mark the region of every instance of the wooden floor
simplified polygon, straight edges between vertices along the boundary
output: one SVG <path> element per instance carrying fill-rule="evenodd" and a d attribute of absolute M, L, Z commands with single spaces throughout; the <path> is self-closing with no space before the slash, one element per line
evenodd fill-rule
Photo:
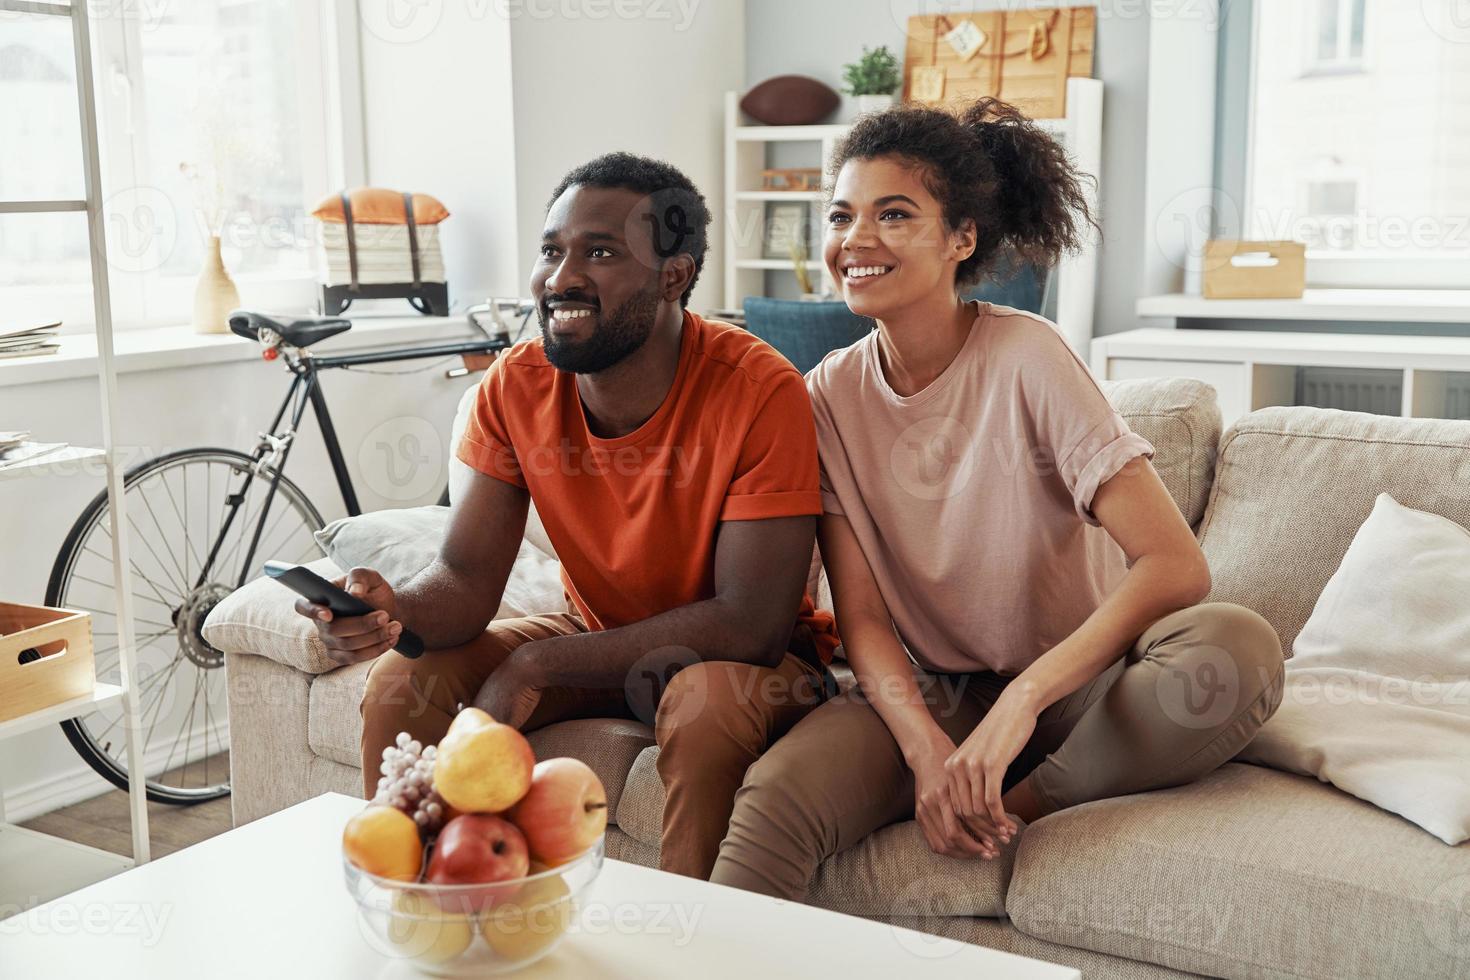
<path fill-rule="evenodd" d="M 131 857 L 132 844 L 128 794 L 120 790 L 113 790 L 102 795 L 37 817 L 21 826 Z M 152 858 L 161 857 L 229 830 L 232 825 L 229 795 L 215 800 L 189 806 L 175 806 L 152 803 L 147 804 Z M 211 781 L 218 781 L 219 774 L 228 772 L 228 751 L 209 757 L 208 768 Z M 171 778 L 194 776 L 193 785 L 201 782 L 203 760 L 167 775 Z"/>

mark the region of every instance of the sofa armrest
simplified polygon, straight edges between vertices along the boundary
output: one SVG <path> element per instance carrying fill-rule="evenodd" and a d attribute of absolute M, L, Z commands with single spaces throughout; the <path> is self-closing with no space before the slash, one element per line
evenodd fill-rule
<path fill-rule="evenodd" d="M 225 597 L 211 612 L 202 628 L 205 640 L 226 654 L 254 654 L 309 674 L 322 674 L 341 666 L 328 657 L 312 621 L 294 611 L 296 594 L 279 583 L 261 575 Z M 326 579 L 333 579 L 344 574 L 329 558 L 322 558 L 305 565 Z"/>

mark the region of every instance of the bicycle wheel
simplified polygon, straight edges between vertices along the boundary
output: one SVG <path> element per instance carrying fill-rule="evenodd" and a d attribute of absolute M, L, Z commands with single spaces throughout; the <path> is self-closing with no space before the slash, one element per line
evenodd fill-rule
<path fill-rule="evenodd" d="M 228 767 L 215 757 L 229 746 L 223 654 L 204 640 L 200 629 L 211 609 L 235 588 L 274 472 L 264 468 L 239 495 L 255 464 L 250 456 L 229 449 L 183 449 L 129 468 L 124 478 L 136 648 L 138 705 L 143 731 L 147 799 L 173 805 L 200 802 L 229 794 Z M 119 683 L 119 657 L 106 491 L 94 498 L 70 530 L 54 564 L 47 590 L 46 604 L 87 611 L 92 614 L 97 676 L 102 682 Z M 322 555 L 311 533 L 324 525 L 318 510 L 294 483 L 283 476 L 273 496 L 252 566 L 272 557 L 303 563 Z M 127 787 L 126 740 L 119 703 L 62 723 L 67 739 L 94 770 L 119 788 Z M 208 575 L 200 576 L 237 495 L 241 503 Z"/>

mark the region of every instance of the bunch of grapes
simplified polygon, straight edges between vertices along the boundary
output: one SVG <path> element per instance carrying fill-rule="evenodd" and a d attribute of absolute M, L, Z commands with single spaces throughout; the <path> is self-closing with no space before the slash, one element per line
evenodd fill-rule
<path fill-rule="evenodd" d="M 432 778 L 436 749 L 433 745 L 425 747 L 406 732 L 399 732 L 395 745 L 384 748 L 377 789 L 372 803 L 395 807 L 411 817 L 426 838 L 438 832 L 444 821 L 446 804 L 434 788 Z"/>

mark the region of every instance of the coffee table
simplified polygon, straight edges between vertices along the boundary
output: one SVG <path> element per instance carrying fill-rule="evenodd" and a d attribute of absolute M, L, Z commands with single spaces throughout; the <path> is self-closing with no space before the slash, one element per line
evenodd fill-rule
<path fill-rule="evenodd" d="M 411 964 L 381 954 L 369 943 L 343 884 L 339 843 L 344 822 L 365 804 L 342 794 L 326 794 L 0 921 L 0 976 L 38 980 L 97 977 L 112 980 L 231 978 L 256 980 L 412 978 L 422 976 Z M 987 977 L 1020 980 L 1080 980 L 1078 970 L 610 860 L 589 892 L 587 919 L 553 954 L 514 976 L 531 980 L 554 978 L 698 978 L 702 980 L 827 976 L 857 978 Z"/>

